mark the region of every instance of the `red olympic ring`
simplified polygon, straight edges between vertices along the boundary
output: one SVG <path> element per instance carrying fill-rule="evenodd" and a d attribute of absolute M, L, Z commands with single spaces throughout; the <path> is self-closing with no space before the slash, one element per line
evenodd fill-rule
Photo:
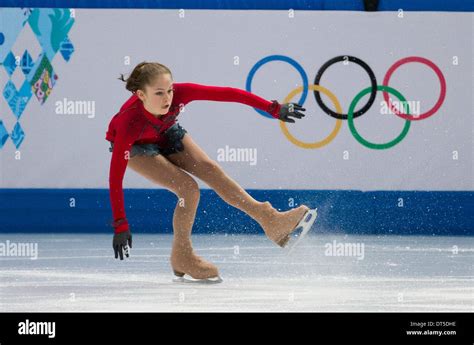
<path fill-rule="evenodd" d="M 390 78 L 395 70 L 402 65 L 411 62 L 418 62 L 426 65 L 432 69 L 436 74 L 440 82 L 441 89 L 440 90 L 440 94 L 438 100 L 434 106 L 428 111 L 418 116 L 409 115 L 400 112 L 391 104 L 388 93 L 384 90 L 383 95 L 385 101 L 389 106 L 390 110 L 398 116 L 404 119 L 409 120 L 421 120 L 429 117 L 435 113 L 441 106 L 444 101 L 446 94 L 446 82 L 444 76 L 439 68 L 431 61 L 425 58 L 414 56 L 404 58 L 396 62 L 390 67 L 385 76 L 383 82 L 382 86 L 388 86 Z"/>

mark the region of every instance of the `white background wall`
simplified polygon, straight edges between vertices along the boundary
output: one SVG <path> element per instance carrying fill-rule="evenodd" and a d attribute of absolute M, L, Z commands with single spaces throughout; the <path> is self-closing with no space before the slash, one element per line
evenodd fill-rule
<path fill-rule="evenodd" d="M 371 150 L 361 145 L 351 136 L 346 120 L 334 141 L 321 149 L 307 150 L 294 146 L 281 133 L 278 122 L 263 117 L 249 107 L 243 104 L 197 101 L 189 104 L 178 120 L 211 157 L 217 159 L 218 148 L 257 148 L 257 165 L 246 162 L 221 162 L 223 168 L 245 188 L 400 190 L 473 190 L 473 142 L 472 31 L 473 13 L 435 13 L 407 12 L 400 19 L 395 12 L 372 13 L 350 12 L 296 12 L 294 18 L 288 18 L 287 11 L 223 11 L 187 10 L 183 19 L 176 10 L 75 10 L 76 20 L 69 36 L 76 50 L 67 64 L 58 53 L 52 62 L 59 79 L 50 97 L 42 106 L 33 97 L 20 119 L 26 136 L 21 148 L 21 160 L 15 160 L 15 148 L 10 138 L 0 152 L 0 188 L 107 188 L 110 159 L 105 133 L 110 120 L 130 94 L 117 79 L 119 73 L 128 73 L 142 60 L 162 62 L 171 68 L 176 82 L 192 82 L 245 89 L 245 81 L 252 66 L 263 57 L 274 54 L 286 55 L 298 61 L 305 69 L 311 84 L 321 64 L 338 55 L 353 55 L 367 62 L 373 69 L 380 85 L 389 66 L 403 57 L 416 55 L 430 59 L 440 67 L 447 81 L 447 98 L 438 113 L 426 120 L 414 121 L 406 138 L 399 145 L 387 150 Z M 411 63 L 397 70 L 389 83 L 409 100 L 420 100 L 422 113 L 435 103 L 439 93 L 439 83 L 433 71 L 423 65 Z M 261 97 L 281 100 L 302 81 L 291 65 L 273 62 L 262 67 L 254 78 L 252 91 Z M 366 73 L 358 66 L 338 63 L 326 70 L 321 83 L 338 97 L 345 112 L 355 94 L 370 84 Z M 369 140 L 379 142 L 392 141 L 400 132 L 405 122 L 396 115 L 380 115 L 382 96 L 380 91 L 372 108 L 355 122 L 359 132 Z M 323 113 L 309 92 L 305 105 L 307 117 L 290 127 L 293 134 L 305 141 L 320 140 L 332 130 L 336 120 Z M 55 114 L 56 102 L 65 99 L 76 101 L 95 101 L 95 117 Z M 34 35 L 25 27 L 14 48 L 22 55 L 24 48 L 36 45 Z M 4 99 L 0 96 L 0 117 L 10 132 L 16 120 Z M 123 186 L 141 188 L 154 186 L 129 169 Z M 0 69 L 3 86 L 7 73 Z M 453 66 L 453 56 L 458 56 L 459 64 Z M 458 151 L 459 159 L 453 161 L 453 151 Z M 348 151 L 350 160 L 343 160 L 344 151 Z M 234 56 L 239 56 L 240 64 L 234 65 Z M 131 64 L 125 65 L 126 56 L 130 56 Z"/>

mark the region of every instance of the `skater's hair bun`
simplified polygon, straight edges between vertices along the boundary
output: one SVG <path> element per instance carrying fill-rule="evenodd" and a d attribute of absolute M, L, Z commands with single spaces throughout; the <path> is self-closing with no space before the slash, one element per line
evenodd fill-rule
<path fill-rule="evenodd" d="M 122 73 L 118 79 L 126 83 L 126 89 L 134 93 L 140 89 L 145 91 L 145 86 L 149 84 L 158 76 L 164 74 L 170 74 L 172 79 L 172 74 L 170 69 L 164 65 L 160 63 L 154 62 L 146 62 L 145 61 L 136 65 L 129 77 L 125 79 Z"/>

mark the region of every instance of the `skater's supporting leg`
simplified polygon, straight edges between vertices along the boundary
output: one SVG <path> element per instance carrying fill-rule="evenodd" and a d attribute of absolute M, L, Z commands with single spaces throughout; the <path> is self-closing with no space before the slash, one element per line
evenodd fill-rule
<path fill-rule="evenodd" d="M 173 219 L 174 239 L 183 242 L 190 242 L 191 233 L 199 201 L 200 195 L 199 189 L 195 180 L 187 173 L 169 161 L 162 155 L 152 157 L 146 156 L 135 156 L 129 159 L 128 166 L 135 171 L 149 180 L 170 190 L 179 198 L 174 212 Z"/>
<path fill-rule="evenodd" d="M 237 182 L 227 175 L 217 162 L 211 159 L 194 141 L 188 133 L 183 138 L 184 151 L 169 155 L 167 158 L 178 166 L 199 178 L 215 190 L 220 197 L 229 204 L 245 212 L 260 224 L 269 238 L 273 241 L 281 246 L 285 245 L 288 239 L 287 237 L 292 231 L 309 208 L 302 206 L 286 212 L 279 212 L 271 206 L 270 202 L 259 202 L 249 195 Z"/>
<path fill-rule="evenodd" d="M 163 156 L 159 155 L 154 157 L 140 156 L 134 156 L 128 161 L 128 166 L 138 173 L 151 181 L 164 187 L 175 193 L 178 198 L 178 200 L 173 217 L 173 226 L 174 234 L 171 261 L 172 266 L 176 274 L 182 274 L 186 273 L 197 279 L 204 279 L 218 276 L 218 269 L 212 264 L 207 262 L 194 254 L 192 247 L 191 234 L 199 201 L 199 189 L 197 183 L 191 176 L 168 160 Z"/>

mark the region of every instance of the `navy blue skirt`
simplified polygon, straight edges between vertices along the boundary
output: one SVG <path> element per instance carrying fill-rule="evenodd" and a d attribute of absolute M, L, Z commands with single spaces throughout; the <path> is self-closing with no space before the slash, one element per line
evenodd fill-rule
<path fill-rule="evenodd" d="M 162 147 L 155 143 L 140 144 L 136 144 L 132 145 L 130 153 L 130 157 L 134 157 L 135 155 L 144 156 L 153 156 L 161 154 L 165 156 L 178 152 L 183 151 L 184 147 L 182 143 L 182 139 L 187 132 L 183 127 L 176 123 L 163 133 L 167 139 L 167 147 Z M 109 150 L 111 152 L 113 152 L 114 143 L 112 141 Z"/>

